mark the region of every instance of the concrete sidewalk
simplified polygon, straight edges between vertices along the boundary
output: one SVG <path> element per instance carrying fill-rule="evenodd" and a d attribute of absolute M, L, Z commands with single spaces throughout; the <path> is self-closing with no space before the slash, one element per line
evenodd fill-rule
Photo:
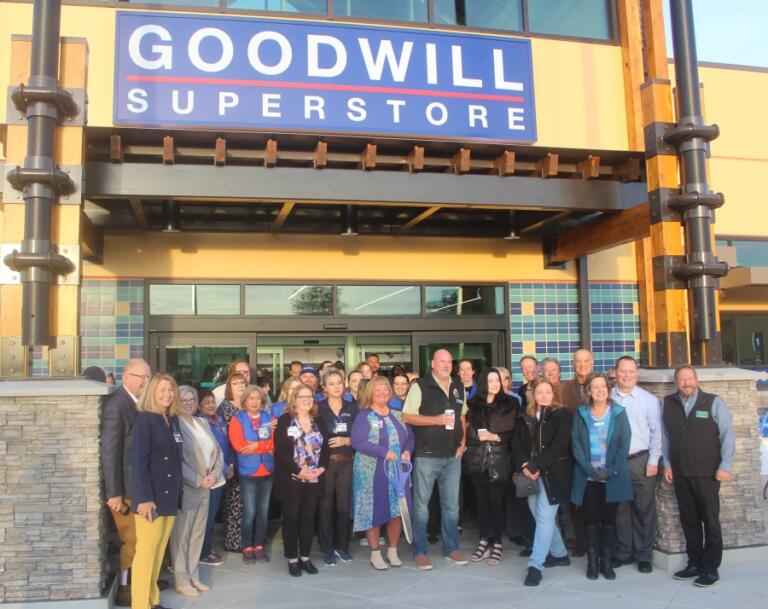
<path fill-rule="evenodd" d="M 720 570 L 721 582 L 710 589 L 695 588 L 692 583 L 675 581 L 664 571 L 657 569 L 651 574 L 640 574 L 634 565 L 617 568 L 617 579 L 612 582 L 604 580 L 590 581 L 585 578 L 585 559 L 572 559 L 572 566 L 546 569 L 540 587 L 527 588 L 522 585 L 528 560 L 518 556 L 519 547 L 508 542 L 502 564 L 494 568 L 482 563 L 458 567 L 443 559 L 439 545 L 429 547 L 435 570 L 423 572 L 416 569 L 408 547 L 402 539 L 400 547 L 404 567 L 376 573 L 368 564 L 369 550 L 353 544 L 353 562 L 325 568 L 319 554 L 311 556 L 321 573 L 290 578 L 282 552 L 280 533 L 275 536 L 268 565 L 244 565 L 239 554 L 228 554 L 225 564 L 219 567 L 201 567 L 201 580 L 214 588 L 197 598 L 183 597 L 170 590 L 162 594 L 162 604 L 175 609 L 252 609 L 259 606 L 268 609 L 322 608 L 345 609 L 496 609 L 588 609 L 599 607 L 614 609 L 751 609 L 768 609 L 768 563 L 726 565 Z M 468 555 L 475 548 L 476 530 L 466 530 L 462 537 L 462 551 Z"/>

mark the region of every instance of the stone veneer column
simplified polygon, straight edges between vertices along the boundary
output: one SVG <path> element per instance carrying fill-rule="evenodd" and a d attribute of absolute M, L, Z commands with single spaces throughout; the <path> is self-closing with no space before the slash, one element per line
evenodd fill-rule
<path fill-rule="evenodd" d="M 760 475 L 760 447 L 757 423 L 757 411 L 759 404 L 755 381 L 765 379 L 765 374 L 737 368 L 697 368 L 700 386 L 703 390 L 721 396 L 731 412 L 736 438 L 736 452 L 732 479 L 721 485 L 721 520 L 724 546 L 726 550 L 763 544 L 765 540 L 765 526 L 763 509 L 760 500 L 762 489 Z M 664 553 L 672 554 L 685 552 L 685 542 L 680 525 L 678 507 L 673 488 L 660 475 L 657 484 L 657 530 L 656 547 Z M 663 369 L 640 370 L 640 386 L 661 398 L 676 391 L 673 370 Z"/>
<path fill-rule="evenodd" d="M 92 606 L 83 599 L 99 599 L 104 593 L 107 572 L 106 553 L 108 526 L 102 495 L 99 451 L 100 445 L 100 398 L 109 391 L 105 384 L 82 380 L 29 380 L 0 383 L 0 547 L 0 602 L 26 606 L 31 601 L 56 601 L 55 607 L 68 607 L 67 600 L 78 600 L 73 605 Z"/>

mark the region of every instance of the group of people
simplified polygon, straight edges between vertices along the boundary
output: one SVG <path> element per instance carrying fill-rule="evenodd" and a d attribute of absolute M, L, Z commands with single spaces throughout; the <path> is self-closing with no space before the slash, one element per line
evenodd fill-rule
<path fill-rule="evenodd" d="M 349 541 L 354 532 L 370 547 L 370 566 L 381 571 L 402 565 L 397 545 L 412 513 L 413 554 L 417 569 L 433 569 L 428 555 L 430 514 L 439 524 L 444 558 L 457 566 L 480 561 L 496 567 L 504 558 L 504 532 L 527 546 L 520 554 L 530 557 L 524 585 L 538 586 L 545 568 L 570 565 L 568 546 L 574 555 L 587 554 L 587 578 L 615 579 L 615 567 L 636 562 L 641 573 L 651 572 L 655 525 L 655 483 L 661 460 L 666 481 L 674 485 L 687 544 L 688 566 L 674 575 L 705 587 L 717 583 L 722 547 L 719 522 L 719 485 L 730 476 L 735 445 L 730 415 L 722 399 L 699 389 L 695 369 L 685 365 L 674 372 L 678 391 L 660 401 L 638 386 L 638 363 L 630 356 L 618 358 L 614 382 L 605 374 L 595 372 L 593 355 L 584 348 L 574 353 L 574 379 L 561 382 L 559 361 L 526 356 L 519 361 L 525 383 L 514 391 L 510 371 L 495 366 L 476 373 L 471 360 L 458 361 L 456 378 L 451 353 L 441 348 L 433 354 L 430 372 L 420 379 L 401 369 L 384 374 L 373 355 L 346 376 L 341 363 L 326 362 L 318 369 L 295 362 L 274 403 L 263 387 L 251 384 L 252 369 L 245 360 L 231 363 L 221 399 L 151 370 L 143 360 L 130 360 L 123 371 L 122 385 L 104 402 L 102 452 L 105 492 L 121 541 L 118 603 L 140 609 L 161 608 L 159 574 L 168 545 L 176 592 L 191 597 L 211 589 L 199 579 L 199 564 L 222 565 L 223 557 L 213 549 L 213 528 L 219 512 L 224 522 L 224 550 L 241 553 L 244 563 L 269 562 L 267 524 L 273 498 L 280 505 L 284 556 L 291 576 L 319 573 L 309 556 L 316 531 L 326 567 L 352 560 Z M 478 546 L 468 558 L 458 549 L 463 487 L 473 489 L 478 523 Z"/>

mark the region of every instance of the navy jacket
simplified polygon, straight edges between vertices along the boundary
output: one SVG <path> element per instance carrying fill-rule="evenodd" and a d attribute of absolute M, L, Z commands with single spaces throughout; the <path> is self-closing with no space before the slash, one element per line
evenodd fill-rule
<path fill-rule="evenodd" d="M 131 442 L 133 427 L 138 412 L 134 400 L 125 388 L 121 386 L 108 397 L 103 405 L 102 416 L 101 443 L 101 462 L 106 498 L 119 496 L 130 498 L 132 493 Z"/>
<path fill-rule="evenodd" d="M 633 500 L 633 493 L 628 464 L 628 458 L 631 435 L 631 429 L 625 409 L 618 404 L 610 403 L 611 415 L 608 430 L 607 441 L 606 468 L 609 472 L 609 476 L 605 483 L 605 503 L 616 503 Z M 572 431 L 572 449 L 576 464 L 573 473 L 573 482 L 571 492 L 571 502 L 581 506 L 589 477 L 595 470 L 591 463 L 590 443 L 587 422 L 590 415 L 587 405 L 581 405 L 574 416 Z"/>
<path fill-rule="evenodd" d="M 162 415 L 146 412 L 139 412 L 133 428 L 132 447 L 133 491 L 131 498 L 133 511 L 141 503 L 154 501 L 159 516 L 175 516 L 181 507 L 182 491 L 182 437 L 177 417 L 171 417 L 168 425 Z"/>

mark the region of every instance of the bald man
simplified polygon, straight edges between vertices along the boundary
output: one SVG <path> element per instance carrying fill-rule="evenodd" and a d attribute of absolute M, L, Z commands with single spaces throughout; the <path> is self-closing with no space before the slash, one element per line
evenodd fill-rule
<path fill-rule="evenodd" d="M 588 397 L 586 391 L 586 383 L 587 379 L 594 369 L 594 359 L 592 353 L 587 349 L 581 348 L 575 352 L 573 358 L 574 374 L 574 378 L 563 383 L 562 387 L 564 404 L 573 415 L 579 406 L 587 403 Z"/>
<path fill-rule="evenodd" d="M 432 373 L 414 382 L 407 396 L 403 409 L 403 421 L 413 427 L 416 441 L 413 472 L 414 538 L 413 544 L 416 566 L 422 570 L 429 570 L 433 568 L 427 556 L 427 525 L 429 514 L 428 502 L 437 483 L 440 500 L 443 537 L 443 552 L 446 559 L 456 565 L 465 565 L 469 563 L 459 549 L 458 519 L 459 515 L 459 489 L 461 473 L 461 461 L 465 449 L 466 417 L 467 406 L 464 385 L 458 380 L 451 377 L 453 362 L 451 354 L 446 349 L 439 349 L 434 355 L 431 363 Z"/>

